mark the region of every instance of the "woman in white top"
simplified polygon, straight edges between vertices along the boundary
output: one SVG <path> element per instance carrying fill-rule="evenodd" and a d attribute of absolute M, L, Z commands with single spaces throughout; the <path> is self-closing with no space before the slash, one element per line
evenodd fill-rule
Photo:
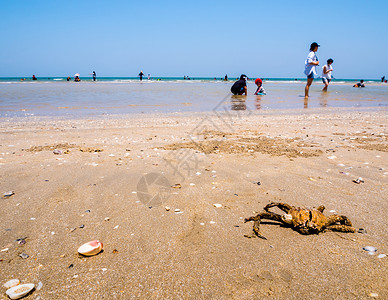
<path fill-rule="evenodd" d="M 314 79 L 314 74 L 315 76 L 317 75 L 316 70 L 316 66 L 318 66 L 319 62 L 315 52 L 317 52 L 320 45 L 319 45 L 315 42 L 311 44 L 310 49 L 310 53 L 309 53 L 305 62 L 305 70 L 304 72 L 307 77 L 307 83 L 305 89 L 305 98 L 308 98 L 309 91 L 309 87 L 310 87 Z"/>
<path fill-rule="evenodd" d="M 323 91 L 325 91 L 326 93 L 329 84 L 332 78 L 331 73 L 333 70 L 332 66 L 331 66 L 333 62 L 333 58 L 332 60 L 331 58 L 327 60 L 327 64 L 323 66 L 322 75 L 321 74 L 322 80 L 323 82 L 325 86 L 324 85 Z"/>

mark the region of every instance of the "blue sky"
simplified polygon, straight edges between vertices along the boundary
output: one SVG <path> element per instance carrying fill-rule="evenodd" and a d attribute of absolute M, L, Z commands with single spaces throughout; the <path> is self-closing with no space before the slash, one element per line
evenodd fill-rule
<path fill-rule="evenodd" d="M 201 1 L 92 1 L 86 0 L 72 1 L 9 1 L 1 0 L 0 5 L 0 77 L 15 76 L 71 76 L 78 71 L 83 77 L 95 70 L 98 76 L 136 76 L 141 70 L 154 76 L 223 76 L 227 74 L 231 77 L 243 73 L 251 77 L 303 77 L 304 62 L 311 42 L 317 41 L 321 46 L 317 54 L 322 64 L 331 56 L 334 60 L 334 76 L 338 78 L 377 79 L 384 75 L 388 76 L 388 60 L 386 56 L 388 45 L 387 0 L 355 1 L 340 0 L 334 1 L 257 1 Z"/>

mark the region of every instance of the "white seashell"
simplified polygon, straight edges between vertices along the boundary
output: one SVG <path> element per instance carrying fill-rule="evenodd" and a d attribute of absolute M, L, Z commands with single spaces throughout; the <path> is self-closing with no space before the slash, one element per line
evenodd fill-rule
<path fill-rule="evenodd" d="M 179 210 L 178 208 L 173 211 L 177 213 L 178 212 L 180 212 L 180 208 Z"/>
<path fill-rule="evenodd" d="M 223 205 L 217 203 L 212 205 L 217 208 L 221 208 L 222 206 Z"/>
<path fill-rule="evenodd" d="M 370 252 L 376 252 L 377 250 L 375 247 L 371 246 L 367 246 L 363 247 L 363 250 Z"/>
<path fill-rule="evenodd" d="M 327 157 L 329 159 L 334 159 L 338 158 L 334 155 Z"/>
<path fill-rule="evenodd" d="M 377 256 L 379 259 L 382 258 L 386 257 L 386 254 L 380 254 Z"/>
<path fill-rule="evenodd" d="M 78 251 L 81 255 L 88 256 L 92 256 L 97 254 L 100 253 L 103 247 L 103 245 L 100 241 L 96 240 L 83 244 L 80 248 L 79 246 Z"/>
<path fill-rule="evenodd" d="M 208 222 L 211 224 L 215 224 L 217 222 L 213 221 Z"/>
<path fill-rule="evenodd" d="M 41 282 L 40 281 L 37 285 L 36 290 L 38 291 L 43 287 L 43 283 Z"/>
<path fill-rule="evenodd" d="M 12 279 L 10 280 L 3 285 L 4 287 L 8 289 L 18 285 L 20 284 L 20 280 L 16 279 Z"/>
<path fill-rule="evenodd" d="M 170 211 L 171 208 L 169 206 L 165 206 L 165 209 L 166 211 Z"/>
<path fill-rule="evenodd" d="M 23 297 L 33 290 L 35 286 L 34 284 L 20 284 L 22 285 L 18 285 L 7 290 L 6 293 L 9 297 L 11 299 L 19 299 Z"/>
<path fill-rule="evenodd" d="M 375 255 L 375 252 L 374 251 L 370 251 L 369 250 L 368 255 Z"/>
<path fill-rule="evenodd" d="M 196 175 L 201 175 L 201 172 L 196 172 Z"/>

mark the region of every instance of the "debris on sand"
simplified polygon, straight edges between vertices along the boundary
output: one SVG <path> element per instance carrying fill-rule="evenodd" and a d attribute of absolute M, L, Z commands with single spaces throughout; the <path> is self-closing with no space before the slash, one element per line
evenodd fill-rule
<path fill-rule="evenodd" d="M 357 179 L 353 180 L 353 182 L 358 184 L 363 183 L 364 183 L 364 181 L 362 177 L 358 177 Z"/>
<path fill-rule="evenodd" d="M 9 297 L 11 299 L 19 299 L 25 296 L 33 290 L 35 286 L 34 284 L 21 284 L 16 286 L 15 286 L 7 290 L 6 293 Z"/>
<path fill-rule="evenodd" d="M 100 253 L 103 247 L 103 245 L 100 241 L 96 240 L 83 244 L 81 247 L 78 248 L 78 253 L 85 256 L 92 256 L 97 254 Z"/>

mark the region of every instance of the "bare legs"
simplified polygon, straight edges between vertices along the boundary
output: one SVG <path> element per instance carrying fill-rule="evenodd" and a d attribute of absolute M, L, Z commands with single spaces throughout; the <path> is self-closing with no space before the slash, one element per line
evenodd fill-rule
<path fill-rule="evenodd" d="M 313 81 L 313 78 L 308 78 L 307 81 L 305 89 L 305 98 L 308 98 L 309 97 L 308 93 L 309 95 L 309 89 Z"/>
<path fill-rule="evenodd" d="M 327 87 L 328 89 L 329 82 L 325 80 L 324 83 L 325 86 L 324 87 L 322 90 L 322 91 L 327 92 Z"/>

